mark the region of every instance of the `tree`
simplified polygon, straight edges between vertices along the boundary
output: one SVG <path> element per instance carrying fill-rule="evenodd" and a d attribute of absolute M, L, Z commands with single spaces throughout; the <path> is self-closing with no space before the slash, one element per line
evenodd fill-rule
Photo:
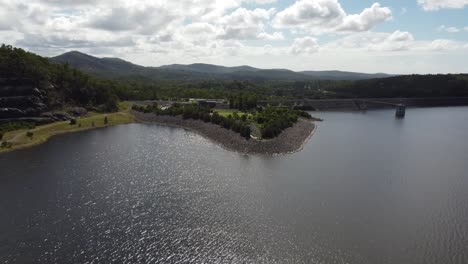
<path fill-rule="evenodd" d="M 211 117 L 211 121 L 214 125 L 215 124 L 219 125 L 221 123 L 221 119 L 222 117 L 216 112 L 214 112 Z"/>
<path fill-rule="evenodd" d="M 3 141 L 1 145 L 1 147 L 6 148 L 11 148 L 12 147 L 12 143 L 7 141 Z"/>
<path fill-rule="evenodd" d="M 247 124 L 243 124 L 241 127 L 240 133 L 242 137 L 247 138 L 245 139 L 250 139 L 251 137 L 251 130 L 249 125 Z"/>
<path fill-rule="evenodd" d="M 211 118 L 210 114 L 208 113 L 204 113 L 202 118 L 204 122 L 210 122 Z"/>

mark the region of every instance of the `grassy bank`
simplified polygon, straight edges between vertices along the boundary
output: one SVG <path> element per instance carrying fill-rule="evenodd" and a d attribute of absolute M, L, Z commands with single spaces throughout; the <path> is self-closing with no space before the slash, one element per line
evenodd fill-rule
<path fill-rule="evenodd" d="M 218 113 L 220 115 L 224 117 L 228 117 L 230 115 L 234 115 L 232 114 L 236 113 L 241 116 L 242 115 L 247 114 L 248 116 L 252 116 L 251 114 L 237 110 L 238 109 L 214 109 L 214 111 Z"/>
<path fill-rule="evenodd" d="M 34 129 L 25 129 L 8 132 L 4 134 L 2 141 L 6 141 L 11 146 L 5 147 L 0 146 L 0 153 L 15 150 L 40 144 L 45 142 L 55 135 L 66 133 L 76 132 L 91 129 L 117 125 L 122 124 L 126 124 L 135 122 L 134 116 L 129 111 L 128 103 L 120 103 L 120 111 L 115 113 L 90 113 L 86 116 L 76 119 L 76 125 L 70 125 L 70 121 L 63 121 L 35 127 Z M 107 118 L 107 122 L 105 122 L 106 116 Z"/>

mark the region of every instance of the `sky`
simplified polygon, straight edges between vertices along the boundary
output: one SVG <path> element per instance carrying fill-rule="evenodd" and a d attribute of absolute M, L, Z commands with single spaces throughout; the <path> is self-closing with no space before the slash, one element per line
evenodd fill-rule
<path fill-rule="evenodd" d="M 261 68 L 285 68 L 295 70 L 339 70 L 374 73 L 381 72 L 396 74 L 429 73 L 468 73 L 468 0 L 382 0 L 378 2 L 365 0 L 151 0 L 0 0 L 0 42 L 22 48 L 43 56 L 54 56 L 74 49 L 97 57 L 118 57 L 143 66 L 157 66 L 171 64 L 207 63 L 229 66 L 248 65 Z"/>

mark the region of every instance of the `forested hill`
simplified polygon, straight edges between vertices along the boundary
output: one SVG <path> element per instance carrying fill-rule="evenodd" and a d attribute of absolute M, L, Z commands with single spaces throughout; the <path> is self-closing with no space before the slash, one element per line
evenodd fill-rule
<path fill-rule="evenodd" d="M 345 96 L 362 97 L 378 97 L 382 98 L 401 97 L 407 97 L 411 98 L 420 97 L 468 97 L 468 74 L 437 74 L 435 75 L 410 75 L 379 79 L 365 80 L 356 81 L 342 87 L 338 90 Z"/>
<path fill-rule="evenodd" d="M 96 109 L 104 111 L 112 111 L 117 109 L 117 104 L 118 98 L 114 89 L 115 83 L 98 79 L 66 65 L 51 63 L 48 59 L 20 49 L 9 46 L 3 45 L 0 48 L 0 94 L 3 98 L 1 107 L 5 108 L 7 104 L 13 104 L 14 97 L 20 95 L 29 95 L 33 92 L 42 95 L 39 97 L 45 100 L 41 104 L 41 108 L 48 108 L 43 110 L 52 110 L 59 109 L 65 106 L 79 106 Z M 39 96 L 35 97 L 30 96 L 28 100 L 38 100 Z"/>
<path fill-rule="evenodd" d="M 5 107 L 1 97 L 13 97 L 24 93 L 21 83 L 31 84 L 40 90 L 46 100 L 45 104 L 50 108 L 54 109 L 69 105 L 80 106 L 108 111 L 115 109 L 117 100 L 149 100 L 153 99 L 172 100 L 184 98 L 224 98 L 233 101 L 248 101 L 278 99 L 292 99 L 296 98 L 307 99 L 362 98 L 411 97 L 468 97 L 468 75 L 462 74 L 432 75 L 411 75 L 362 80 L 304 80 L 300 81 L 292 80 L 245 80 L 241 79 L 225 80 L 210 79 L 208 71 L 221 72 L 235 76 L 235 73 L 225 73 L 232 71 L 238 71 L 255 76 L 264 75 L 267 70 L 259 72 L 254 68 L 243 66 L 234 69 L 230 68 L 204 64 L 190 65 L 174 65 L 165 67 L 176 68 L 182 72 L 186 72 L 185 67 L 195 67 L 197 71 L 208 75 L 206 79 L 188 81 L 184 78 L 171 80 L 153 80 L 149 78 L 122 77 L 117 80 L 109 80 L 99 79 L 74 68 L 69 64 L 52 63 L 48 59 L 20 49 L 3 45 L 0 49 L 0 108 Z M 82 61 L 81 68 L 93 69 L 89 71 L 121 72 L 130 67 L 135 72 L 150 69 L 116 59 L 100 59 L 80 53 L 67 53 L 73 57 L 80 56 Z M 283 70 L 271 70 L 277 76 L 287 75 L 289 71 Z M 15 98 L 11 98 L 10 104 L 14 104 Z M 15 83 L 13 90 L 11 83 Z"/>
<path fill-rule="evenodd" d="M 290 84 L 284 83 L 282 85 L 276 84 L 272 87 L 273 93 L 277 95 L 284 95 L 296 98 L 321 99 L 330 99 L 369 98 L 393 98 L 456 97 L 468 97 L 468 74 L 436 74 L 434 75 L 407 75 L 385 78 L 351 81 L 324 81 L 302 82 L 295 82 Z"/>
<path fill-rule="evenodd" d="M 119 79 L 131 77 L 155 81 L 166 80 L 191 81 L 202 80 L 217 80 L 221 81 L 232 80 L 271 81 L 288 81 L 321 80 L 354 80 L 389 77 L 390 75 L 381 73 L 375 74 L 335 71 L 312 71 L 296 72 L 285 69 L 260 69 L 248 66 L 228 67 L 201 63 L 186 65 L 176 64 L 157 67 L 144 67 L 116 58 L 99 58 L 75 51 L 72 51 L 49 59 L 57 63 L 67 63 L 72 66 L 100 77 L 113 78 Z"/>
<path fill-rule="evenodd" d="M 71 51 L 56 57 L 50 58 L 50 61 L 61 64 L 68 64 L 73 67 L 94 75 L 101 77 L 122 77 L 135 75 L 146 74 L 144 67 L 136 65 L 126 61 L 114 58 L 98 58 L 82 53 L 75 51 Z"/>

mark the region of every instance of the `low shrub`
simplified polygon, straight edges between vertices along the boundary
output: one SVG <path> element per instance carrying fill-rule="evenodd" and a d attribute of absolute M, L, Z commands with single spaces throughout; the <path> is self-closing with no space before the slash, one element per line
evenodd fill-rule
<path fill-rule="evenodd" d="M 33 138 L 34 134 L 34 133 L 30 131 L 29 130 L 26 134 L 27 137 L 31 139 Z"/>
<path fill-rule="evenodd" d="M 2 148 L 11 148 L 12 147 L 12 143 L 7 141 L 3 141 L 1 145 Z"/>

